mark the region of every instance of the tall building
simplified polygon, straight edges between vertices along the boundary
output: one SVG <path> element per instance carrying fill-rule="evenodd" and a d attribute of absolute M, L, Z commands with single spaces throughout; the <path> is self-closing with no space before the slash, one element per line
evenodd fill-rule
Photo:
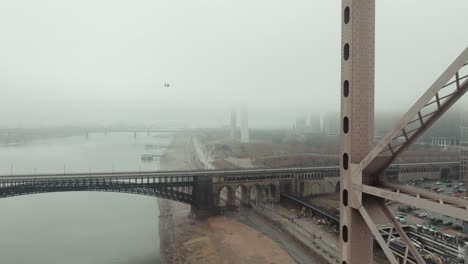
<path fill-rule="evenodd" d="M 310 133 L 317 134 L 319 134 L 321 130 L 320 117 L 319 115 L 311 115 L 309 125 L 309 129 Z"/>
<path fill-rule="evenodd" d="M 448 144 L 448 142 L 447 137 L 432 137 L 431 140 L 431 144 L 433 148 L 439 148 L 437 149 L 447 150 Z"/>
<path fill-rule="evenodd" d="M 334 112 L 327 112 L 323 117 L 323 133 L 327 135 L 338 135 L 340 130 L 340 118 L 338 113 Z"/>
<path fill-rule="evenodd" d="M 468 112 L 462 112 L 461 116 L 460 127 L 461 132 L 460 139 L 460 145 L 467 146 L 468 146 Z"/>
<path fill-rule="evenodd" d="M 461 126 L 461 132 L 460 143 L 461 145 L 465 145 L 468 146 L 468 126 Z"/>
<path fill-rule="evenodd" d="M 236 115 L 236 111 L 233 109 L 231 113 L 230 120 L 230 136 L 231 140 L 236 140 L 236 129 L 237 131 L 236 123 L 237 119 Z"/>
<path fill-rule="evenodd" d="M 306 118 L 304 117 L 298 117 L 297 116 L 296 121 L 295 127 L 298 132 L 305 132 L 306 128 Z"/>
<path fill-rule="evenodd" d="M 241 114 L 241 143 L 249 143 L 249 134 L 248 121 L 248 117 L 247 110 L 244 108 L 243 107 Z"/>
<path fill-rule="evenodd" d="M 468 186 L 468 148 L 464 148 L 466 149 L 462 149 L 460 153 L 460 175 L 461 179 L 465 179 L 465 186 Z M 467 194 L 466 196 L 468 196 Z"/>

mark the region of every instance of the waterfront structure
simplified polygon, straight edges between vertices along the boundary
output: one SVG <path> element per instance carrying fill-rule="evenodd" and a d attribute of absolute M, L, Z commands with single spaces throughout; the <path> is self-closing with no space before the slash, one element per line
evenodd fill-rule
<path fill-rule="evenodd" d="M 249 143 L 250 139 L 249 140 L 249 135 L 248 118 L 248 114 L 246 109 L 244 108 L 243 107 L 241 114 L 241 143 Z"/>

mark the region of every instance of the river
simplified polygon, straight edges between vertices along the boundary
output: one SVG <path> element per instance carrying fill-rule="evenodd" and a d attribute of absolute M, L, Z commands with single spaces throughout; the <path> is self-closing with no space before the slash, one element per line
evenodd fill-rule
<path fill-rule="evenodd" d="M 129 194 L 90 192 L 73 192 L 69 193 L 58 193 L 38 194 L 0 199 L 0 263 L 33 263 L 37 264 L 64 263 L 123 263 L 152 264 L 160 262 L 158 220 L 159 212 L 156 198 Z M 162 154 L 173 138 L 144 133 L 136 134 L 128 133 L 91 134 L 87 137 L 81 136 L 32 141 L 22 145 L 7 147 L 0 147 L 0 175 L 27 173 L 61 173 L 99 171 L 146 171 L 159 169 L 159 161 L 141 162 L 142 153 Z M 159 148 L 151 150 L 145 149 L 145 144 L 158 144 Z"/>

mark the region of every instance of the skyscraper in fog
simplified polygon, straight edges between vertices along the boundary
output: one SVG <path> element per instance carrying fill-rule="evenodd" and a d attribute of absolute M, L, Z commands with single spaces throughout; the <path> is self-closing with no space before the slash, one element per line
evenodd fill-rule
<path fill-rule="evenodd" d="M 465 180 L 465 185 L 468 185 L 468 148 L 465 148 L 461 150 L 460 155 L 460 178 Z M 465 195 L 468 197 L 468 192 L 467 190 Z"/>
<path fill-rule="evenodd" d="M 468 112 L 464 111 L 462 111 L 460 117 L 461 115 L 460 128 L 461 132 L 460 139 L 460 145 L 468 146 Z"/>
<path fill-rule="evenodd" d="M 295 126 L 297 131 L 300 132 L 305 132 L 306 128 L 306 118 L 304 117 L 297 117 L 296 120 L 296 122 Z"/>
<path fill-rule="evenodd" d="M 248 117 L 247 110 L 244 108 L 243 107 L 241 114 L 241 143 L 249 143 L 249 134 L 248 121 Z"/>
<path fill-rule="evenodd" d="M 338 135 L 340 130 L 340 121 L 339 113 L 335 112 L 327 112 L 323 117 L 323 124 L 322 129 L 323 127 L 323 133 L 327 135 Z"/>
<path fill-rule="evenodd" d="M 236 123 L 236 112 L 234 108 L 231 112 L 230 121 L 230 137 L 232 140 L 236 140 L 236 128 L 237 130 Z"/>
<path fill-rule="evenodd" d="M 320 117 L 321 116 L 317 115 L 312 114 L 310 118 L 309 127 L 309 131 L 314 134 L 319 134 L 321 130 L 321 126 Z"/>

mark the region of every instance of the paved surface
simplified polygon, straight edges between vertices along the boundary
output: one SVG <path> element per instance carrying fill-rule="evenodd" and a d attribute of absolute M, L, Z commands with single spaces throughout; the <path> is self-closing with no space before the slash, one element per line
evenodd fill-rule
<path fill-rule="evenodd" d="M 263 212 L 264 214 L 281 223 L 283 227 L 293 234 L 304 243 L 306 244 L 318 254 L 330 263 L 339 263 L 338 234 L 325 225 L 317 223 L 317 221 L 310 217 L 297 218 L 297 214 L 298 208 L 296 207 L 280 203 L 282 204 L 274 204 L 272 212 L 271 204 L 262 204 L 259 209 L 263 207 L 265 208 Z M 381 251 L 376 251 L 374 255 L 374 264 L 380 264 L 389 263 L 387 259 Z M 294 221 L 288 220 L 295 217 Z M 290 210 L 294 208 L 295 211 Z"/>
<path fill-rule="evenodd" d="M 306 244 L 330 263 L 338 263 L 338 258 L 337 237 L 333 234 L 326 231 L 324 227 L 314 223 L 311 218 L 297 218 L 296 213 L 288 208 L 278 204 L 273 206 L 273 212 L 271 209 L 271 205 L 265 205 L 265 214 L 275 220 L 281 223 L 283 227 L 293 234 L 304 243 Z"/>
<path fill-rule="evenodd" d="M 462 226 L 462 220 L 439 214 L 429 211 L 418 209 L 410 213 L 401 212 L 396 208 L 399 206 L 393 206 L 392 210 L 395 215 L 408 214 L 408 224 L 421 224 L 430 225 L 429 220 L 431 218 L 436 218 L 441 219 L 445 222 L 451 222 L 455 225 Z M 465 187 L 461 187 L 459 184 L 464 182 L 461 180 L 450 180 L 450 182 L 445 182 L 440 179 L 436 180 L 428 180 L 421 182 L 417 182 L 413 187 L 424 189 L 435 193 L 434 189 L 439 188 L 443 189 L 442 194 L 447 195 L 451 195 L 456 192 L 457 188 L 467 188 Z M 452 229 L 454 225 L 450 226 L 436 225 L 442 230 Z M 423 218 L 415 216 L 420 213 L 427 213 L 427 217 Z M 453 230 L 452 233 L 462 232 Z"/>
<path fill-rule="evenodd" d="M 294 258 L 297 263 L 311 264 L 312 263 L 327 263 L 322 260 L 318 258 L 313 256 L 305 249 L 296 244 L 295 242 L 282 232 L 261 217 L 259 216 L 250 209 L 241 208 L 236 212 L 232 212 L 228 213 L 229 216 L 235 218 L 244 223 L 252 226 L 266 234 L 276 242 Z"/>

